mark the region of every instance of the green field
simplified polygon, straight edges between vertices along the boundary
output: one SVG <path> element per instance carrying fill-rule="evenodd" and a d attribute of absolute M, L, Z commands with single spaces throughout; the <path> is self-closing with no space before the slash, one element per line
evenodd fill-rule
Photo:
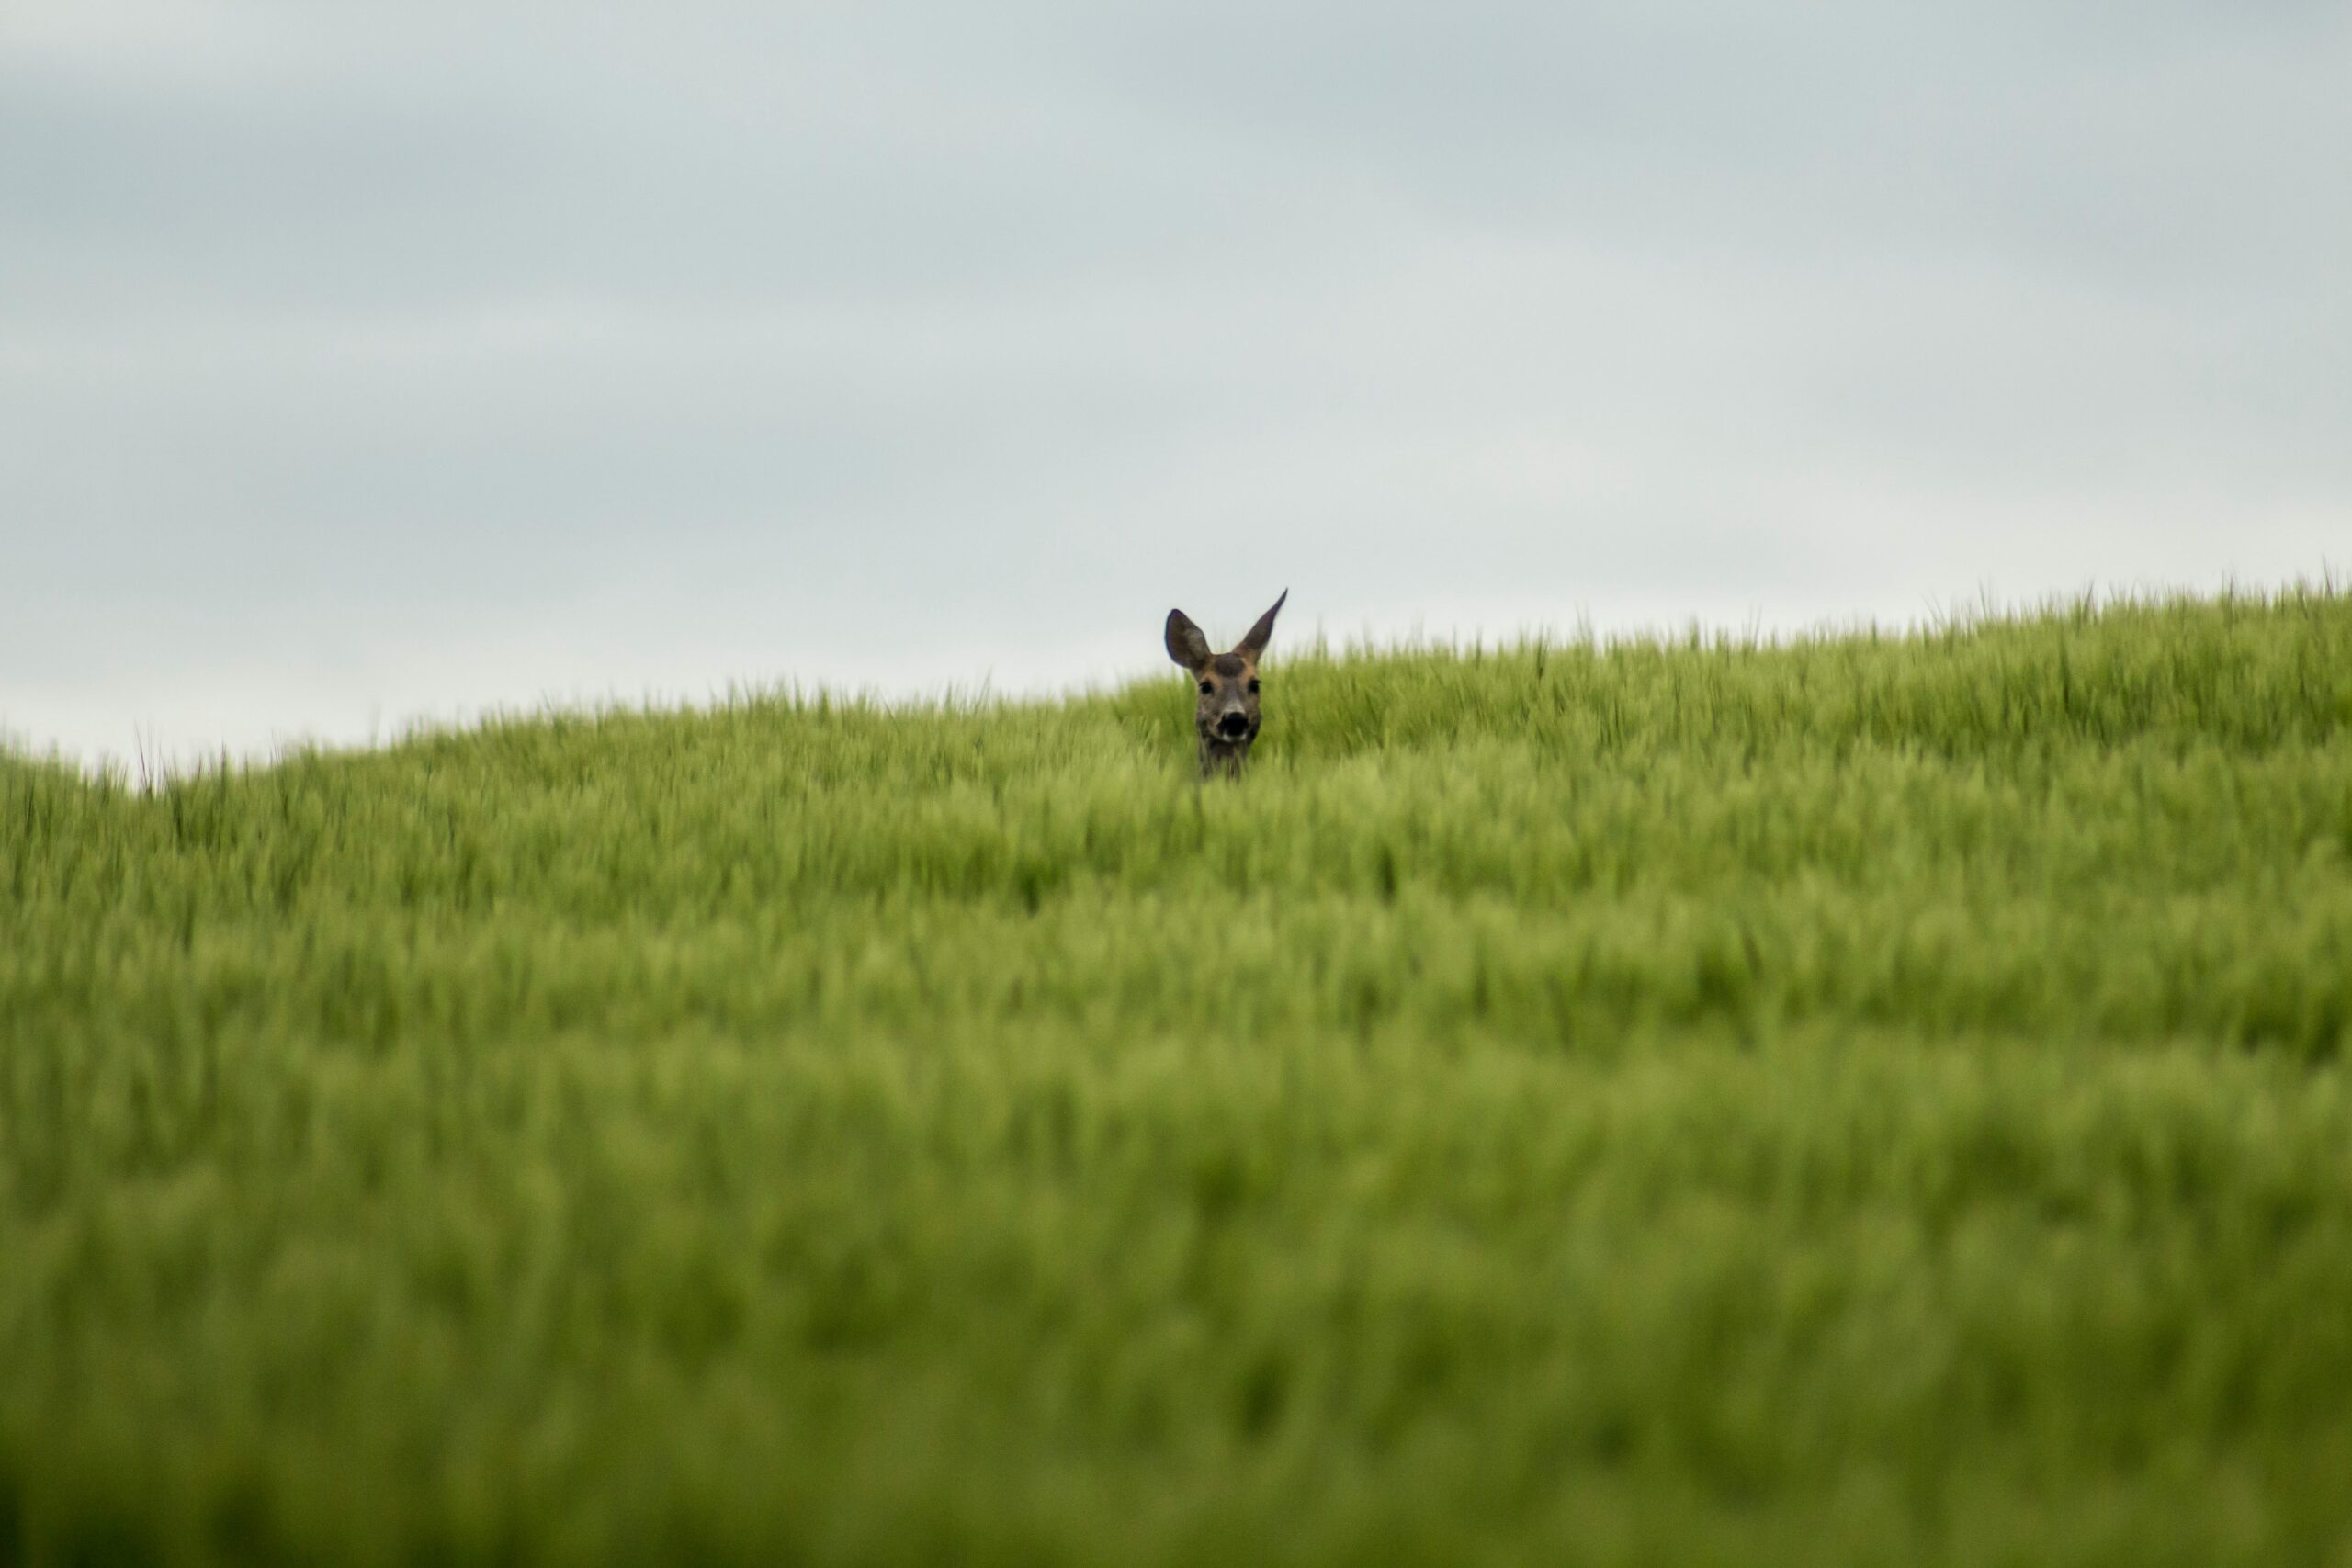
<path fill-rule="evenodd" d="M 1299 655 L 1268 667 L 1269 727 L 1247 781 L 1196 785 L 1182 676 L 1069 702 L 903 707 L 763 696 L 692 713 L 553 714 L 141 787 L 0 759 L 0 1562 L 2352 1563 L 2352 596 L 2318 591 L 2075 607 L 1898 636 Z"/>

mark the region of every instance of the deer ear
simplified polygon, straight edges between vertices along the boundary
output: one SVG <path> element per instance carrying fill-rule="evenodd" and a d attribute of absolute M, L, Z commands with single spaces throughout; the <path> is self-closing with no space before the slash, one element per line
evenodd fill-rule
<path fill-rule="evenodd" d="M 1198 671 L 1208 663 L 1213 656 L 1206 638 L 1198 626 L 1179 609 L 1171 609 L 1166 621 L 1165 638 L 1168 652 L 1174 662 L 1190 670 Z"/>
<path fill-rule="evenodd" d="M 1253 661 L 1263 653 L 1272 637 L 1277 615 L 1288 598 L 1286 588 L 1274 604 L 1258 620 L 1237 646 L 1236 651 L 1248 655 Z"/>

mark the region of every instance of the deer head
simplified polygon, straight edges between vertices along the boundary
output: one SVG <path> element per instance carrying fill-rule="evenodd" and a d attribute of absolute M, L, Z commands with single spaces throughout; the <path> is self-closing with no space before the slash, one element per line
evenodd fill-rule
<path fill-rule="evenodd" d="M 1230 652 L 1214 653 L 1199 627 L 1180 610 L 1170 609 L 1164 632 L 1170 658 L 1189 671 L 1199 692 L 1195 717 L 1202 774 L 1239 773 L 1261 726 L 1260 660 L 1272 635 L 1275 618 L 1287 598 L 1286 589 Z"/>

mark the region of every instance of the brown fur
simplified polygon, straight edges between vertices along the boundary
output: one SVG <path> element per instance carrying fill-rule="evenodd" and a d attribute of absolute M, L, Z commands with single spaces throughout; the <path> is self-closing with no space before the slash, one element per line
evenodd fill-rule
<path fill-rule="evenodd" d="M 1276 615 L 1288 597 L 1286 590 L 1230 652 L 1213 653 L 1204 633 L 1180 610 L 1170 609 L 1165 629 L 1166 647 L 1172 660 L 1191 672 L 1199 694 L 1195 719 L 1202 777 L 1239 774 L 1262 724 L 1258 662 L 1271 639 Z"/>

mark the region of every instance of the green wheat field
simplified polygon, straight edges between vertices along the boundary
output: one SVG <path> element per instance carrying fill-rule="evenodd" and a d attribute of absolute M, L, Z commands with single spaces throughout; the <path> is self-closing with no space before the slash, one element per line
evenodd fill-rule
<path fill-rule="evenodd" d="M 749 694 L 695 712 L 552 713 L 150 784 L 0 757 L 0 1562 L 32 1563 L 2352 1563 L 2352 609 L 2342 587 L 2054 606 L 1897 634 L 1295 653 L 1267 667 L 1268 728 L 1247 780 L 1197 784 L 1182 675 L 1060 702 L 874 703 Z"/>

